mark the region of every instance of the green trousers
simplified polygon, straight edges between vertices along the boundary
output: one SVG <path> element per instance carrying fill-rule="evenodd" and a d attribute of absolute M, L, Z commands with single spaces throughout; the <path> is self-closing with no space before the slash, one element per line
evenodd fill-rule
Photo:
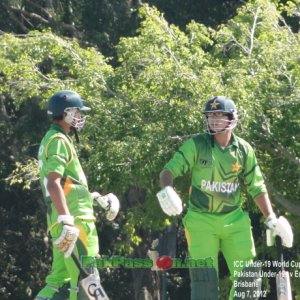
<path fill-rule="evenodd" d="M 38 294 L 34 300 L 63 300 L 67 299 L 74 300 L 83 300 L 78 294 L 78 284 L 80 272 L 71 257 L 65 258 L 63 253 L 59 252 L 56 247 L 53 246 L 53 259 L 51 273 L 46 278 L 46 285 Z M 93 257 L 97 256 L 99 249 L 97 231 L 94 222 L 92 221 L 75 220 L 75 226 L 80 229 L 79 237 L 73 251 L 79 258 L 83 255 Z M 52 241 L 55 241 L 60 235 L 62 228 L 63 227 L 59 224 L 51 230 Z M 70 290 L 70 293 L 67 291 Z"/>
<path fill-rule="evenodd" d="M 243 271 L 246 265 L 253 260 L 256 254 L 251 229 L 251 223 L 248 214 L 240 209 L 234 211 L 226 214 L 201 213 L 189 210 L 183 220 L 188 246 L 190 257 L 194 259 L 213 259 L 213 268 L 201 268 L 194 270 L 190 269 L 191 281 L 191 296 L 192 300 L 209 299 L 213 300 L 218 299 L 217 291 L 218 289 L 218 255 L 221 250 L 227 263 L 231 276 L 233 282 L 239 279 L 238 272 Z M 235 288 L 231 287 L 229 299 L 238 299 L 235 295 Z"/>

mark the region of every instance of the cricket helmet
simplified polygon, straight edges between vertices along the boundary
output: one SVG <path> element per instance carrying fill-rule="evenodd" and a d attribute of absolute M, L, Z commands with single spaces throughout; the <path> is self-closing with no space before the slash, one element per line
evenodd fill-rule
<path fill-rule="evenodd" d="M 63 117 L 64 121 L 70 125 L 75 128 L 82 128 L 85 121 L 85 117 L 80 116 L 80 112 L 87 112 L 91 110 L 89 107 L 84 106 L 84 102 L 82 98 L 76 92 L 69 90 L 63 90 L 54 94 L 50 99 L 48 103 L 48 109 L 47 114 L 53 117 Z"/>
<path fill-rule="evenodd" d="M 204 108 L 203 112 L 206 116 L 205 120 L 206 130 L 209 134 L 215 134 L 223 131 L 227 131 L 233 129 L 237 124 L 238 118 L 237 109 L 235 104 L 233 100 L 224 96 L 215 96 L 207 101 Z M 212 113 L 225 113 L 229 119 L 216 119 L 213 117 L 207 117 Z M 221 130 L 220 127 L 223 123 L 225 125 Z"/>

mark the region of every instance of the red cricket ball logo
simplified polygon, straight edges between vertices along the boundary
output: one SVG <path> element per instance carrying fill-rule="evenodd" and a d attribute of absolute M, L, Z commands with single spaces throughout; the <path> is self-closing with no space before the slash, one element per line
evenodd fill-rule
<path fill-rule="evenodd" d="M 157 267 L 163 270 L 166 270 L 171 268 L 173 264 L 173 260 L 168 256 L 163 256 L 159 257 L 156 261 L 156 263 Z"/>

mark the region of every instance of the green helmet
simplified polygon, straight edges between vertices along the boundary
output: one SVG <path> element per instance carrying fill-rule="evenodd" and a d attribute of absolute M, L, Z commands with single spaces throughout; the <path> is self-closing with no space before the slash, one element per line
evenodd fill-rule
<path fill-rule="evenodd" d="M 230 114 L 237 113 L 237 109 L 234 102 L 230 99 L 224 96 L 217 96 L 212 98 L 206 102 L 205 108 L 203 112 L 205 114 L 211 112 L 224 112 Z"/>
<path fill-rule="evenodd" d="M 63 116 L 65 109 L 70 108 L 77 108 L 81 111 L 90 111 L 89 107 L 84 106 L 83 102 L 84 102 L 81 98 L 76 92 L 69 90 L 63 90 L 54 94 L 50 99 L 48 103 L 48 109 L 47 113 L 52 116 L 55 117 Z"/>

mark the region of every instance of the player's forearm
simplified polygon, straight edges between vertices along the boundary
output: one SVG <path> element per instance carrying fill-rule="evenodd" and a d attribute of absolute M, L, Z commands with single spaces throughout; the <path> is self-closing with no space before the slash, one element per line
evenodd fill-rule
<path fill-rule="evenodd" d="M 70 214 L 66 201 L 63 190 L 60 184 L 56 181 L 52 181 L 48 182 L 47 188 L 49 192 L 50 196 L 54 206 L 57 211 L 58 215 L 68 215 Z"/>
<path fill-rule="evenodd" d="M 172 171 L 170 171 L 166 169 L 164 170 L 160 173 L 160 182 L 161 188 L 163 188 L 167 186 L 173 186 L 173 176 L 171 172 Z"/>
<path fill-rule="evenodd" d="M 263 193 L 259 195 L 255 198 L 255 200 L 256 204 L 259 208 L 262 213 L 263 213 L 264 217 L 268 217 L 270 215 L 274 213 L 273 210 L 272 206 L 267 193 Z"/>

